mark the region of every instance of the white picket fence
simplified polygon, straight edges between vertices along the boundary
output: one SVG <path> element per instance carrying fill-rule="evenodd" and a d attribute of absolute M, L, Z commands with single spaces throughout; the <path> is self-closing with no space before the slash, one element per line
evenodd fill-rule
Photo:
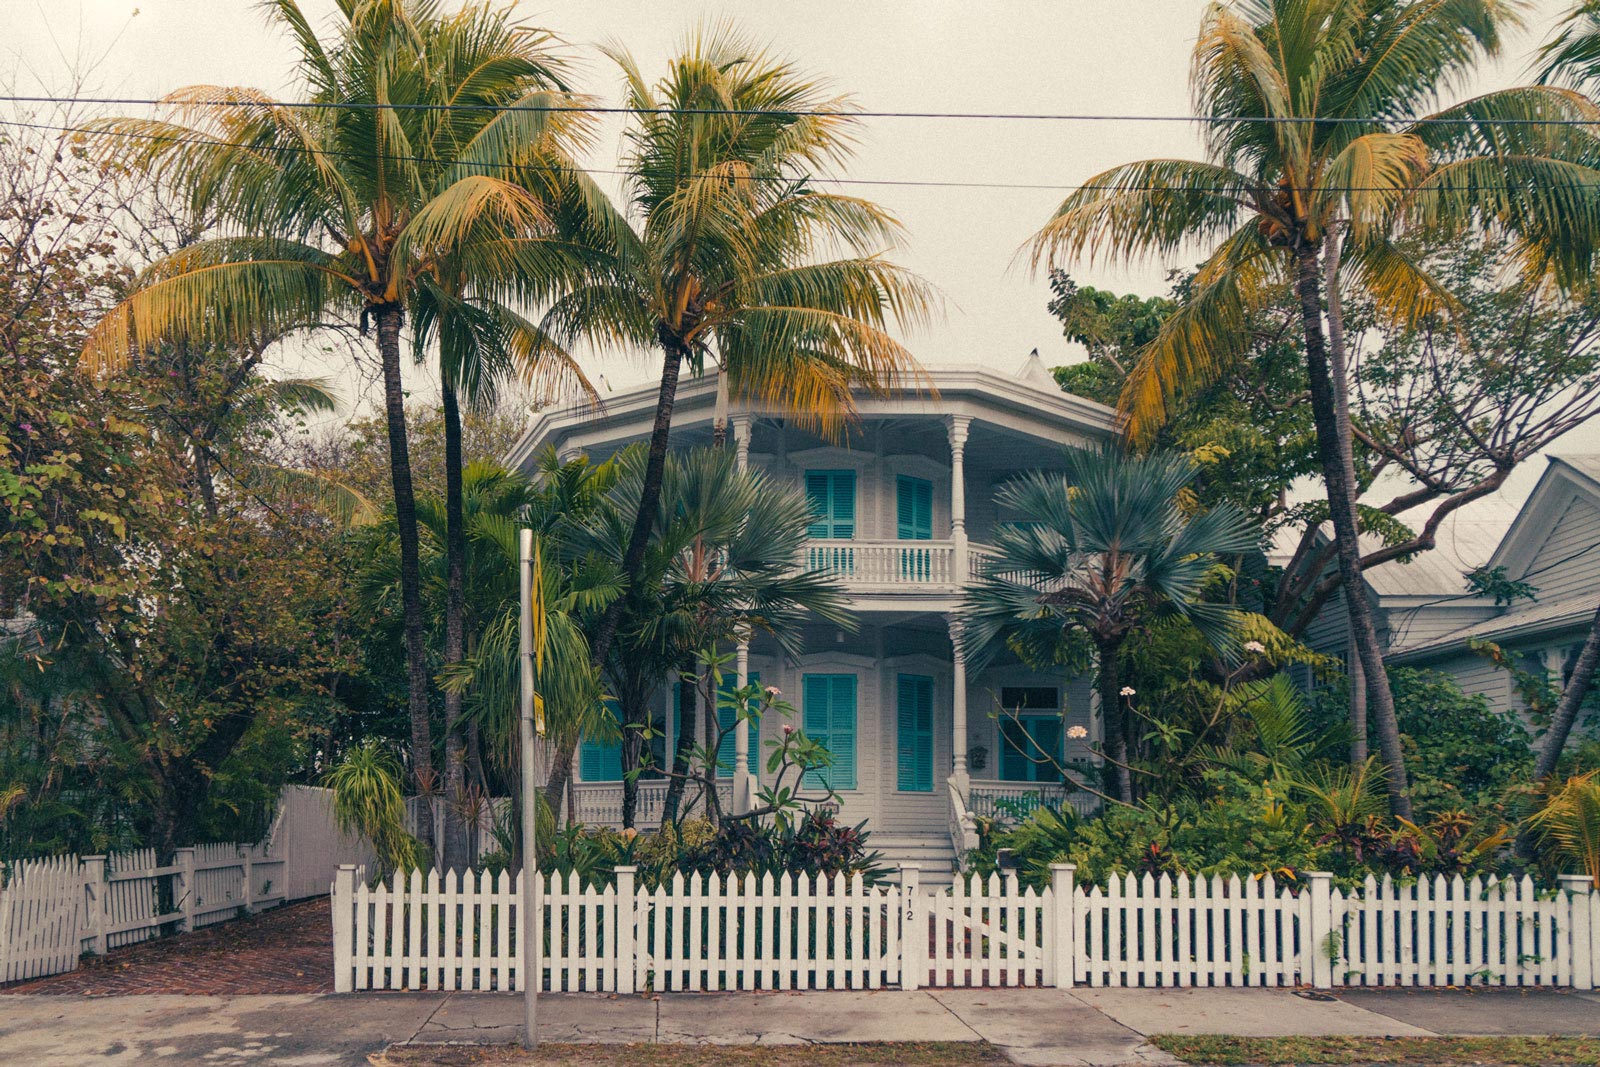
<path fill-rule="evenodd" d="M 284 861 L 260 847 L 214 842 L 176 850 L 172 864 L 159 865 L 153 849 L 82 858 L 71 855 L 13 862 L 4 866 L 4 883 L 0 890 L 0 984 L 74 970 L 83 952 L 99 953 L 156 936 L 166 927 L 181 933 L 284 902 L 281 877 Z"/>
<path fill-rule="evenodd" d="M 897 884 L 869 885 L 859 877 L 676 875 L 656 889 L 638 885 L 633 868 L 619 868 L 614 885 L 583 884 L 575 875 L 543 875 L 538 883 L 540 985 L 544 990 L 606 992 L 1061 986 L 1296 986 L 1458 984 L 1595 988 L 1600 896 L 1583 878 L 1567 878 L 1560 889 L 1537 893 L 1531 881 L 1370 883 L 1349 899 L 1332 888 L 1331 876 L 1313 872 L 1296 890 L 1268 878 L 1124 877 L 1080 888 L 1072 865 L 1056 865 L 1044 890 L 1021 886 L 1014 874 L 923 885 L 916 867 L 901 867 Z M 363 869 L 346 865 L 332 886 L 336 990 L 368 989 L 521 990 L 521 876 L 420 872 L 369 887 Z"/>

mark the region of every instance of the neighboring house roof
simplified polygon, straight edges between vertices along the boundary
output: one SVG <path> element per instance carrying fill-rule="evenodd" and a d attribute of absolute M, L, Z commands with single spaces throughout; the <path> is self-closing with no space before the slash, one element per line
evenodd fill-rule
<path fill-rule="evenodd" d="M 1588 501 L 1584 506 L 1600 505 L 1600 455 L 1551 457 L 1537 485 L 1506 526 L 1505 533 L 1487 554 L 1482 553 L 1481 531 L 1464 528 L 1456 536 L 1456 554 L 1462 562 L 1472 566 L 1504 567 L 1508 578 L 1530 581 L 1536 588 L 1549 589 L 1546 597 L 1499 608 L 1493 617 L 1408 642 L 1402 636 L 1389 653 L 1399 660 L 1418 660 L 1461 649 L 1474 639 L 1505 643 L 1529 640 L 1587 628 L 1600 600 L 1600 560 L 1575 561 L 1592 550 L 1600 554 L 1600 544 L 1591 537 L 1579 536 L 1575 548 L 1560 550 L 1559 559 L 1539 563 L 1541 552 L 1579 527 L 1560 528 L 1573 514 L 1574 501 Z M 1457 596 L 1442 597 L 1435 603 L 1412 607 L 1415 611 L 1485 602 L 1457 587 Z M 1386 593 L 1379 587 L 1381 567 L 1368 573 L 1381 602 L 1388 595 L 1425 595 L 1424 587 L 1440 575 L 1425 575 L 1408 593 Z M 1447 542 L 1441 533 L 1440 550 Z"/>
<path fill-rule="evenodd" d="M 1433 596 L 1466 593 L 1466 573 L 1483 566 L 1490 558 L 1520 510 L 1506 501 L 1490 497 L 1452 514 L 1443 521 L 1436 535 L 1436 548 L 1417 554 L 1408 561 L 1390 561 L 1364 571 L 1364 575 L 1373 592 L 1380 597 Z M 1400 517 L 1415 529 L 1425 520 L 1427 511 Z M 1379 547 L 1374 538 L 1371 548 Z"/>
<path fill-rule="evenodd" d="M 1425 659 L 1434 654 L 1458 649 L 1475 640 L 1503 643 L 1540 637 L 1581 627 L 1586 628 L 1595 613 L 1595 601 L 1567 599 L 1545 603 L 1532 603 L 1520 605 L 1504 614 L 1428 639 L 1391 648 L 1388 655 L 1397 660 Z"/>
<path fill-rule="evenodd" d="M 859 389 L 854 397 L 858 411 L 863 418 L 886 415 L 967 415 L 1018 434 L 1055 441 L 1086 441 L 1107 437 L 1119 428 L 1119 415 L 1111 408 L 1063 391 L 1035 353 L 1009 374 L 983 365 L 926 367 L 924 380 L 895 387 L 886 398 Z M 613 442 L 647 435 L 656 404 L 659 385 L 651 381 L 604 397 L 598 406 L 575 399 L 538 412 L 507 457 L 508 464 L 519 467 L 541 446 Z M 674 430 L 709 425 L 715 415 L 717 371 L 681 382 L 674 407 Z M 756 410 L 756 415 L 781 417 L 782 411 Z"/>

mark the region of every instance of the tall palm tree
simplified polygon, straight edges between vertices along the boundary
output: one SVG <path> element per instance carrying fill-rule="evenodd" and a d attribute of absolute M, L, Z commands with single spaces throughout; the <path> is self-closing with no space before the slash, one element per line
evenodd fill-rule
<path fill-rule="evenodd" d="M 851 411 L 853 388 L 881 389 L 918 369 L 909 351 L 889 334 L 889 325 L 922 323 L 933 301 L 926 283 L 880 255 L 901 233 L 897 221 L 873 202 L 817 188 L 813 175 L 850 158 L 855 129 L 849 102 L 722 26 L 692 37 L 659 82 L 651 84 L 630 55 L 616 47 L 607 51 L 625 75 L 626 106 L 633 111 L 623 166 L 626 209 L 616 211 L 590 199 L 580 232 L 592 269 L 591 280 L 554 303 L 543 322 L 553 339 L 570 348 L 580 337 L 618 349 L 657 348 L 662 358 L 658 399 L 638 504 L 621 566 L 629 583 L 639 580 L 658 507 L 680 372 L 719 365 L 733 396 L 756 398 L 827 428 Z M 597 663 L 604 663 L 623 609 L 617 601 L 595 631 L 592 650 Z"/>
<path fill-rule="evenodd" d="M 1361 581 L 1356 504 L 1359 493 L 1351 451 L 1342 324 L 1338 301 L 1341 269 L 1372 293 L 1385 313 L 1402 319 L 1449 312 L 1452 299 L 1393 240 L 1407 229 L 1442 239 L 1491 236 L 1518 241 L 1529 269 L 1571 282 L 1586 274 L 1600 230 L 1593 136 L 1582 126 L 1544 125 L 1543 119 L 1595 122 L 1600 112 L 1578 93 L 1546 86 L 1497 91 L 1436 111 L 1437 93 L 1468 75 L 1481 58 L 1496 54 L 1516 9 L 1499 0 L 1237 0 L 1208 7 L 1194 53 L 1193 90 L 1208 152 L 1204 160 L 1157 159 L 1123 165 L 1097 175 L 1066 199 L 1030 244 L 1035 263 L 1096 255 L 1126 260 L 1178 253 L 1197 241 L 1212 248 L 1196 275 L 1194 296 L 1166 321 L 1131 375 L 1122 399 L 1136 439 L 1147 439 L 1184 391 L 1210 383 L 1240 356 L 1245 310 L 1288 288 L 1299 301 L 1309 389 L 1342 586 L 1386 771 L 1392 811 L 1410 814 L 1398 727 L 1376 631 Z"/>
<path fill-rule="evenodd" d="M 196 216 L 219 219 L 220 232 L 148 267 L 130 296 L 95 327 L 84 357 L 92 369 L 116 369 L 135 352 L 161 340 L 192 338 L 226 341 L 317 326 L 330 315 L 348 314 L 376 327 L 398 531 L 411 725 L 411 771 L 418 791 L 434 792 L 430 699 L 401 361 L 402 324 L 429 282 L 460 292 L 460 270 L 504 279 L 513 273 L 507 240 L 540 230 L 549 220 L 544 199 L 517 180 L 519 167 L 562 155 L 562 145 L 582 140 L 583 123 L 561 91 L 545 34 L 516 29 L 517 51 L 484 68 L 466 68 L 460 48 L 472 33 L 448 34 L 435 0 L 339 0 L 339 31 L 325 43 L 294 0 L 269 0 L 268 9 L 295 41 L 304 101 L 321 107 L 283 108 L 268 94 L 249 88 L 194 86 L 169 94 L 164 118 L 111 120 L 100 125 L 102 149 L 187 193 Z M 459 94 L 512 104 L 506 110 L 432 109 Z M 429 55 L 430 41 L 447 51 Z M 473 8 L 457 19 L 483 16 Z"/>
<path fill-rule="evenodd" d="M 796 657 L 802 652 L 803 622 L 812 617 L 852 631 L 856 627 L 838 579 L 818 570 L 796 571 L 812 510 L 804 494 L 756 469 L 740 469 L 734 456 L 724 449 L 700 449 L 667 457 L 659 509 L 646 552 L 641 581 L 632 587 L 606 668 L 614 690 L 622 700 L 624 772 L 640 767 L 640 729 L 649 722 L 643 700 L 673 671 L 693 669 L 700 653 L 762 634 L 771 636 L 785 653 Z M 648 467 L 648 454 L 635 448 L 618 457 L 618 481 L 575 542 L 581 551 L 619 567 L 627 547 Z M 695 686 L 687 684 L 664 819 L 675 818 L 695 745 L 710 747 L 715 707 L 708 707 L 697 728 Z M 624 823 L 632 825 L 637 783 L 624 775 Z M 713 815 L 715 767 L 706 766 L 706 793 Z"/>
<path fill-rule="evenodd" d="M 1220 557 L 1257 549 L 1262 535 L 1245 514 L 1229 503 L 1192 516 L 1183 507 L 1197 468 L 1188 457 L 1166 453 L 1122 454 L 1109 446 L 1101 450 L 1070 449 L 1062 473 L 1031 472 L 1003 485 L 995 494 L 998 505 L 1030 520 L 998 527 L 994 537 L 995 557 L 985 563 L 963 604 L 963 643 L 974 663 L 981 664 L 1006 643 L 1048 661 L 1072 640 L 1086 638 L 1093 646 L 1110 792 L 1127 803 L 1135 796 L 1127 753 L 1134 723 L 1125 714 L 1118 658 L 1128 635 L 1162 617 L 1186 617 L 1213 646 L 1225 651 L 1231 645 L 1235 618 L 1228 607 L 1199 600 L 1200 589 Z"/>

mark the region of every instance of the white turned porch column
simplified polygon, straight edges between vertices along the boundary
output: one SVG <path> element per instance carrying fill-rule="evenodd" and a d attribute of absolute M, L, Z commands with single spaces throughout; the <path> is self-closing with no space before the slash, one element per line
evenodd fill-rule
<path fill-rule="evenodd" d="M 967 702 L 965 658 L 961 638 L 961 625 L 958 615 L 950 614 L 947 619 L 952 647 L 952 742 L 953 762 L 951 780 L 964 797 L 969 795 Z"/>
<path fill-rule="evenodd" d="M 964 585 L 969 575 L 967 534 L 965 523 L 964 449 L 971 420 L 971 416 L 953 415 L 947 417 L 946 421 L 951 458 L 950 506 L 954 577 L 958 584 Z M 962 751 L 964 760 L 964 740 Z"/>
<path fill-rule="evenodd" d="M 755 782 L 749 771 L 750 734 L 749 723 L 738 725 L 735 731 L 732 808 L 735 814 L 744 814 L 752 805 L 755 792 Z M 731 419 L 737 467 L 741 470 L 748 468 L 752 421 L 749 414 L 736 414 Z M 749 643 L 747 639 L 736 645 L 736 684 L 741 689 L 749 684 Z"/>

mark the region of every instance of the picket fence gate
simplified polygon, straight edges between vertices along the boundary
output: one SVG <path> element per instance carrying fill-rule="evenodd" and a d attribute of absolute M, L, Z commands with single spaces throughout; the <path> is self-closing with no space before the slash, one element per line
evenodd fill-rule
<path fill-rule="evenodd" d="M 1056 865 L 1044 890 L 1022 886 L 1014 873 L 924 885 L 915 866 L 901 867 L 895 883 L 871 885 L 858 876 L 676 874 L 655 888 L 639 885 L 635 868 L 619 867 L 611 885 L 586 884 L 574 874 L 540 875 L 537 882 L 540 988 L 551 991 L 632 992 L 1051 986 L 1210 986 L 1487 985 L 1596 987 L 1600 897 L 1585 878 L 1564 878 L 1558 890 L 1538 892 L 1530 880 L 1370 882 L 1348 899 L 1325 873 L 1307 873 L 1296 888 L 1265 877 L 1120 877 L 1102 886 L 1077 886 L 1072 865 Z M 415 871 L 369 887 L 364 867 L 341 866 L 332 890 L 336 989 L 521 990 L 521 965 L 521 875 Z"/>
<path fill-rule="evenodd" d="M 281 874 L 284 862 L 258 846 L 212 843 L 177 849 L 171 864 L 159 864 L 153 848 L 83 858 L 73 855 L 16 861 L 3 865 L 0 876 L 0 984 L 75 970 L 83 952 L 99 953 L 160 935 L 164 929 L 185 932 L 284 902 Z"/>

